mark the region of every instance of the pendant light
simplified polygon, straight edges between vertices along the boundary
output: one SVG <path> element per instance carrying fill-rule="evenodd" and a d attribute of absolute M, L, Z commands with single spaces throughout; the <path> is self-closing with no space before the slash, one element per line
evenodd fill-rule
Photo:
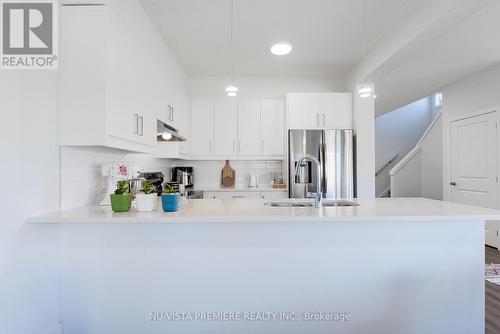
<path fill-rule="evenodd" d="M 363 58 L 366 54 L 367 50 L 367 45 L 366 38 L 367 34 L 366 29 L 366 0 L 363 0 L 363 17 L 362 32 L 363 54 Z M 367 85 L 363 79 L 362 85 L 359 89 L 358 91 L 359 97 L 364 98 L 370 97 L 373 93 L 373 89 L 371 85 Z"/>
<path fill-rule="evenodd" d="M 233 49 L 233 0 L 228 0 L 230 1 L 229 26 L 229 36 L 230 58 L 230 81 L 231 81 L 230 85 L 226 87 L 226 95 L 230 97 L 236 97 L 238 93 L 238 88 L 234 83 L 234 67 L 233 60 L 234 56 Z"/>

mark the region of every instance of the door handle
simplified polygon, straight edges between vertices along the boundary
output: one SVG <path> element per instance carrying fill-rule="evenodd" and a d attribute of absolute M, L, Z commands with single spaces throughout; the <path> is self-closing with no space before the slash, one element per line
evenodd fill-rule
<path fill-rule="evenodd" d="M 238 140 L 238 147 L 237 150 L 239 154 L 241 150 L 241 142 L 242 141 Z"/>
<path fill-rule="evenodd" d="M 172 113 L 171 105 L 168 105 L 168 115 L 167 120 L 170 121 L 171 119 L 171 111 Z"/>
<path fill-rule="evenodd" d="M 175 111 L 173 106 L 172 105 L 171 119 L 169 120 L 174 121 L 174 113 Z"/>
<path fill-rule="evenodd" d="M 452 186 L 456 186 L 456 182 L 450 182 L 451 187 Z"/>
<path fill-rule="evenodd" d="M 317 126 L 320 126 L 320 117 L 318 112 L 316 115 Z"/>
<path fill-rule="evenodd" d="M 324 113 L 322 115 L 322 121 L 324 127 L 326 124 L 326 117 Z"/>
<path fill-rule="evenodd" d="M 233 153 L 235 153 L 235 140 L 233 140 Z"/>
<path fill-rule="evenodd" d="M 138 114 L 134 114 L 135 126 L 133 134 L 136 134 L 136 136 L 139 132 L 139 116 Z"/>
<path fill-rule="evenodd" d="M 144 120 L 143 116 L 139 116 L 138 118 L 140 122 L 140 129 L 139 136 L 143 136 L 144 132 L 143 133 Z"/>
<path fill-rule="evenodd" d="M 213 141 L 211 138 L 209 141 L 209 153 L 213 153 Z"/>

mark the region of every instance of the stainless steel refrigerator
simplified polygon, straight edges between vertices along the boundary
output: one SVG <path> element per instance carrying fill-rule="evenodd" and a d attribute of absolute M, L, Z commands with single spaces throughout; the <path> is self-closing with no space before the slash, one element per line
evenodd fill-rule
<path fill-rule="evenodd" d="M 306 155 L 310 155 L 320 161 L 321 165 L 321 182 L 324 198 L 331 198 L 335 199 L 344 198 L 352 198 L 355 196 L 354 177 L 354 168 L 353 157 L 354 153 L 353 140 L 353 130 L 289 130 L 289 198 L 304 198 L 313 197 L 317 190 L 317 177 L 316 166 L 310 161 L 301 164 L 296 175 L 295 174 L 296 165 L 299 160 Z"/>

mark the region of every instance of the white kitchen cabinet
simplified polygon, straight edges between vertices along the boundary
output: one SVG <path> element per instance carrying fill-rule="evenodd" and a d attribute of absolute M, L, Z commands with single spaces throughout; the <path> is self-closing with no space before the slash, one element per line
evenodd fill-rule
<path fill-rule="evenodd" d="M 214 135 L 215 148 L 214 152 L 218 155 L 237 155 L 238 146 L 238 132 L 237 121 L 238 117 L 237 108 L 237 100 L 215 100 L 215 137 Z"/>
<path fill-rule="evenodd" d="M 287 97 L 287 103 L 288 129 L 352 129 L 352 93 L 290 93 Z"/>
<path fill-rule="evenodd" d="M 191 154 L 196 155 L 206 155 L 214 153 L 215 127 L 214 100 L 193 100 L 191 103 L 192 116 L 191 114 Z"/>
<path fill-rule="evenodd" d="M 240 100 L 238 103 L 238 117 L 237 121 L 238 127 L 238 136 L 237 153 L 244 155 L 246 154 L 251 155 L 261 154 L 261 100 Z"/>
<path fill-rule="evenodd" d="M 61 125 L 60 142 L 64 145 L 104 146 L 138 152 L 150 153 L 154 152 L 156 119 L 153 105 L 148 98 L 148 76 L 141 63 L 148 59 L 148 54 L 131 35 L 123 32 L 128 30 L 127 26 L 104 5 L 86 6 L 62 6 L 61 13 L 60 46 L 60 121 Z"/>
<path fill-rule="evenodd" d="M 204 192 L 204 199 L 257 199 L 261 198 L 261 194 L 260 192 L 250 191 L 230 191 L 226 190 L 224 191 L 223 191 Z"/>
<path fill-rule="evenodd" d="M 320 127 L 321 100 L 319 93 L 292 93 L 287 95 L 288 124 L 288 128 L 293 129 L 316 129 Z"/>
<path fill-rule="evenodd" d="M 321 127 L 327 129 L 353 129 L 352 112 L 352 93 L 323 93 L 321 96 Z"/>
<path fill-rule="evenodd" d="M 287 192 L 285 191 L 270 191 L 266 192 L 262 192 L 260 193 L 260 197 L 261 199 L 272 200 L 282 200 L 287 198 Z"/>
<path fill-rule="evenodd" d="M 284 130 L 285 126 L 284 121 L 284 109 L 282 100 L 263 100 L 261 103 L 261 114 L 260 118 L 261 122 L 260 127 L 261 140 L 260 147 L 260 153 L 266 155 L 285 155 L 285 135 Z"/>
<path fill-rule="evenodd" d="M 191 135 L 191 155 L 201 159 L 211 159 L 215 156 L 220 159 L 233 158 L 237 156 L 241 159 L 257 159 L 282 158 L 285 154 L 285 129 L 283 100 L 216 100 L 192 100 L 191 105 L 192 130 Z"/>

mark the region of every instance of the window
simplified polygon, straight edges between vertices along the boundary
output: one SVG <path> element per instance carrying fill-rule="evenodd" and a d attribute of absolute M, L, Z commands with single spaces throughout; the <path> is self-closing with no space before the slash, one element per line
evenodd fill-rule
<path fill-rule="evenodd" d="M 434 108 L 438 108 L 442 107 L 443 101 L 442 92 L 438 92 L 433 95 L 433 106 Z"/>

